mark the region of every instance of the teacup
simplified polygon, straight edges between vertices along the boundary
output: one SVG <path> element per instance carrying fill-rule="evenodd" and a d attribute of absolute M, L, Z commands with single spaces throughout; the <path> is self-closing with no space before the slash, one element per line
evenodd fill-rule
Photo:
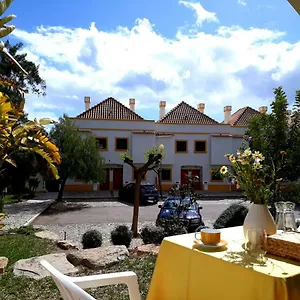
<path fill-rule="evenodd" d="M 221 242 L 221 231 L 217 229 L 204 228 L 206 229 L 202 229 L 201 232 L 196 232 L 195 235 L 195 239 L 197 240 L 201 240 L 204 244 L 211 245 L 215 245 Z M 200 234 L 200 237 L 197 237 L 197 234 Z"/>

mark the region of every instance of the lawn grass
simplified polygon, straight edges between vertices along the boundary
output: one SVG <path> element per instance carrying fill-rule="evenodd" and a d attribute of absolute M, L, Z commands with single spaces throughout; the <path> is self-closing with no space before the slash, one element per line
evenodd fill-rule
<path fill-rule="evenodd" d="M 2 200 L 4 204 L 16 203 L 20 201 L 13 195 L 8 195 L 4 197 L 3 196 Z"/>
<path fill-rule="evenodd" d="M 13 274 L 13 265 L 17 260 L 56 252 L 56 248 L 50 241 L 37 238 L 32 234 L 27 235 L 21 234 L 5 234 L 0 237 L 0 256 L 5 256 L 9 258 L 9 265 L 6 274 L 0 276 L 0 300 L 27 300 L 31 299 L 42 300 L 54 300 L 61 299 L 55 284 L 50 277 L 44 278 L 40 280 L 32 279 L 25 277 L 15 277 Z M 140 290 L 142 299 L 146 299 L 146 297 L 154 268 L 156 259 L 154 256 L 143 256 L 138 258 L 130 257 L 116 265 L 105 268 L 102 273 L 107 273 L 123 271 L 134 271 L 138 276 Z M 125 285 L 119 285 L 117 286 L 111 286 L 88 290 L 89 293 L 97 299 L 110 300 L 120 300 L 129 299 L 128 295 L 128 291 Z M 87 271 L 84 273 L 78 274 L 78 276 L 95 274 L 98 272 L 92 271 Z"/>

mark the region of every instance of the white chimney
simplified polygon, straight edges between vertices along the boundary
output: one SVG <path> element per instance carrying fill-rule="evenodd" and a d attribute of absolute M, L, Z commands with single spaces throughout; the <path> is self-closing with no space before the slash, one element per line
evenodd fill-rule
<path fill-rule="evenodd" d="M 225 106 L 224 109 L 224 123 L 227 124 L 231 121 L 231 113 L 232 107 L 230 106 Z"/>
<path fill-rule="evenodd" d="M 129 104 L 130 110 L 132 110 L 134 113 L 135 109 L 135 99 L 134 98 L 130 98 L 129 100 Z"/>
<path fill-rule="evenodd" d="M 267 111 L 267 106 L 261 106 L 260 108 L 259 106 L 259 111 L 260 113 L 264 113 L 264 115 Z"/>
<path fill-rule="evenodd" d="M 160 101 L 159 106 L 160 111 L 159 112 L 159 118 L 162 119 L 165 115 L 166 101 Z"/>
<path fill-rule="evenodd" d="M 86 96 L 85 98 L 84 96 L 85 109 L 86 111 L 90 109 L 91 99 L 90 97 Z"/>
<path fill-rule="evenodd" d="M 204 103 L 199 103 L 197 107 L 198 111 L 202 113 L 204 113 L 205 105 Z"/>

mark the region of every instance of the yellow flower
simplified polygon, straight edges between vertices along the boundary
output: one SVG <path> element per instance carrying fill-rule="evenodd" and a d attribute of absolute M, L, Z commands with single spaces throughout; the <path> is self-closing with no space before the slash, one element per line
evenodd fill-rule
<path fill-rule="evenodd" d="M 234 156 L 232 155 L 230 155 L 229 159 L 231 163 L 234 163 L 232 164 L 236 163 L 236 160 Z"/>
<path fill-rule="evenodd" d="M 233 155 L 230 154 L 226 154 L 223 156 L 228 158 Z"/>
<path fill-rule="evenodd" d="M 256 159 L 262 160 L 261 161 L 265 159 L 264 157 L 259 151 L 255 151 L 253 154 L 253 158 Z"/>
<path fill-rule="evenodd" d="M 251 152 L 250 148 L 249 148 L 245 150 L 243 154 L 246 158 L 247 157 L 251 156 L 252 152 Z"/>
<path fill-rule="evenodd" d="M 225 174 L 228 172 L 228 168 L 226 166 L 222 166 L 220 170 L 220 173 L 224 175 Z"/>
<path fill-rule="evenodd" d="M 255 162 L 253 165 L 253 166 L 255 170 L 263 168 L 262 167 L 262 165 L 258 162 L 259 163 Z"/>

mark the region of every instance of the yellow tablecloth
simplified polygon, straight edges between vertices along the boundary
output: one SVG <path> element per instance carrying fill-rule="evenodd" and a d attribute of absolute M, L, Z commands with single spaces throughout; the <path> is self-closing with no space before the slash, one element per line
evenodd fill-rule
<path fill-rule="evenodd" d="M 187 299 L 212 300 L 216 299 L 229 300 L 300 300 L 300 264 L 296 262 L 267 255 L 267 259 L 265 264 L 259 265 L 246 255 L 242 246 L 244 241 L 242 227 L 235 227 L 222 230 L 221 238 L 228 241 L 227 250 L 218 252 L 205 252 L 199 249 L 194 243 L 194 234 L 189 234 L 165 238 L 161 245 L 147 299 L 148 300 L 182 300 Z"/>

